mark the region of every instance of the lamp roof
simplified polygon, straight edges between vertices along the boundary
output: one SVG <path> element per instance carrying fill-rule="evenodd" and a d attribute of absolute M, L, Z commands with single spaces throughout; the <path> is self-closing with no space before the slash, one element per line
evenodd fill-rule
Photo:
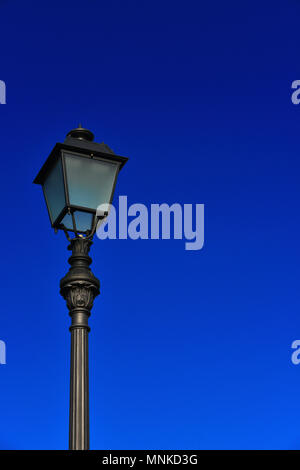
<path fill-rule="evenodd" d="M 46 176 L 49 170 L 57 160 L 61 149 L 71 153 L 74 152 L 89 154 L 95 157 L 105 158 L 120 164 L 120 170 L 129 158 L 115 154 L 111 148 L 103 142 L 101 143 L 97 143 L 93 141 L 94 135 L 90 130 L 82 128 L 80 124 L 79 127 L 70 131 L 67 135 L 65 141 L 62 143 L 57 143 L 39 172 L 34 181 L 35 184 L 43 184 Z"/>

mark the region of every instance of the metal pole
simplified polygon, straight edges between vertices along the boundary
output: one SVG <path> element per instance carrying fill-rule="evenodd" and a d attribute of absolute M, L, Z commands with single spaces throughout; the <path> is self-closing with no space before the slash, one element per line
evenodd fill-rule
<path fill-rule="evenodd" d="M 100 292 L 100 282 L 93 274 L 89 266 L 93 260 L 88 255 L 92 241 L 84 238 L 73 238 L 67 248 L 73 252 L 69 260 L 71 267 L 68 273 L 60 282 L 60 292 L 66 301 L 72 321 L 70 329 L 71 333 L 71 365 L 70 388 L 70 409 L 69 432 L 69 450 L 89 450 L 89 380 L 88 357 L 88 333 L 91 329 L 88 325 L 88 320 L 94 299 Z"/>

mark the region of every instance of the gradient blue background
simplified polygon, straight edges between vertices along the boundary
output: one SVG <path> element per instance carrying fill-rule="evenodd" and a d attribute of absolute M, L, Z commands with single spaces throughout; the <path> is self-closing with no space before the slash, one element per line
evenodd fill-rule
<path fill-rule="evenodd" d="M 55 235 L 51 228 L 40 188 L 31 183 L 55 142 L 81 122 L 118 153 L 131 158 L 120 174 L 115 195 L 128 195 L 128 203 L 205 203 L 205 247 L 199 252 L 184 251 L 184 241 L 95 241 L 92 250 L 94 272 L 101 279 L 102 291 L 91 316 L 90 351 L 91 449 L 300 449 L 300 368 L 291 363 L 291 341 L 300 339 L 299 256 L 300 211 L 299 204 L 300 107 L 291 103 L 291 82 L 300 78 L 299 29 L 300 1 L 220 1 L 213 2 L 179 1 L 55 1 L 49 2 L 0 0 L 1 79 L 7 83 L 7 105 L 0 105 L 1 318 L 0 337 L 7 345 L 7 364 L 0 366 L 0 448 L 5 449 L 62 449 L 68 446 L 69 359 L 70 342 L 68 310 L 59 294 L 58 281 L 67 272 L 67 242 L 63 234 Z"/>

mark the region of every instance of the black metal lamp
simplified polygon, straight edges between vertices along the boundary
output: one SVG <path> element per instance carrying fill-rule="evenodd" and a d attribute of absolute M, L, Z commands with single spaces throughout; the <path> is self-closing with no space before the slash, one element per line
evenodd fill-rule
<path fill-rule="evenodd" d="M 33 182 L 42 185 L 50 219 L 53 228 L 88 235 L 95 229 L 97 206 L 111 204 L 118 174 L 128 159 L 124 157 L 116 155 L 106 144 L 93 142 L 94 136 L 92 132 L 80 126 L 69 132 L 64 143 L 57 143 Z M 107 214 L 98 211 L 97 217 L 103 217 Z"/>
<path fill-rule="evenodd" d="M 63 229 L 70 243 L 68 249 L 73 252 L 68 261 L 71 266 L 68 273 L 60 280 L 60 293 L 66 301 L 72 321 L 70 326 L 71 336 L 70 410 L 69 427 L 69 449 L 74 450 L 84 450 L 89 449 L 89 378 L 88 355 L 88 334 L 90 330 L 88 322 L 95 297 L 100 294 L 100 282 L 94 275 L 89 267 L 92 261 L 89 254 L 98 219 L 105 217 L 106 211 L 101 214 L 97 209 L 99 205 L 106 205 L 111 203 L 118 173 L 128 159 L 114 154 L 112 150 L 105 144 L 94 143 L 92 132 L 80 126 L 68 133 L 65 143 L 57 143 L 33 183 L 42 185 L 52 226 L 55 230 Z M 74 238 L 70 238 L 69 232 L 74 232 Z"/>

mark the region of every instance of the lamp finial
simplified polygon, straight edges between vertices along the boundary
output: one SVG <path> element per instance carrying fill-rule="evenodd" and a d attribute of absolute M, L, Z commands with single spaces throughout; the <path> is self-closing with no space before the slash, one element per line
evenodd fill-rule
<path fill-rule="evenodd" d="M 93 141 L 94 139 L 94 134 L 89 130 L 82 127 L 80 122 L 78 128 L 71 130 L 67 135 L 67 137 L 75 138 L 80 140 Z"/>

